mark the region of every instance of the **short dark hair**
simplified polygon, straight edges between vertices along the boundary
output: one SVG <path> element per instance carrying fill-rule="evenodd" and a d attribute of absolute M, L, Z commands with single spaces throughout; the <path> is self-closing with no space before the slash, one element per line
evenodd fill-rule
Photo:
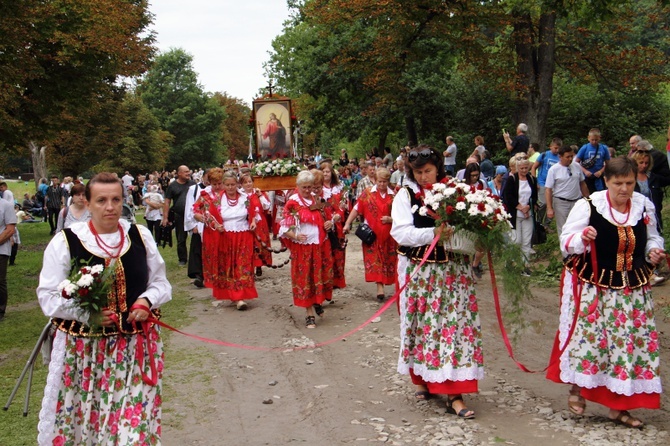
<path fill-rule="evenodd" d="M 413 173 L 413 169 L 418 169 L 429 163 L 435 165 L 437 169 L 437 180 L 438 182 L 446 177 L 446 172 L 444 166 L 444 160 L 442 154 L 434 148 L 425 144 L 422 144 L 410 150 L 408 154 L 408 164 L 410 168 L 407 174 L 408 178 L 416 183 Z M 409 161 L 412 157 L 412 153 L 419 154 L 426 151 L 430 152 L 429 156 L 417 156 L 413 161 Z"/>
<path fill-rule="evenodd" d="M 623 156 L 621 156 L 610 159 L 605 166 L 604 175 L 605 179 L 610 179 L 617 176 L 626 177 L 632 175 L 637 177 L 638 167 L 635 159 Z"/>
<path fill-rule="evenodd" d="M 72 197 L 79 194 L 86 193 L 86 187 L 83 183 L 78 183 L 73 185 L 70 191 L 70 196 Z"/>
<path fill-rule="evenodd" d="M 91 199 L 91 187 L 97 183 L 104 184 L 118 184 L 121 190 L 122 195 L 123 193 L 123 184 L 116 174 L 108 172 L 102 172 L 97 174 L 91 178 L 87 184 L 85 190 L 85 195 L 87 200 L 90 201 Z"/>
<path fill-rule="evenodd" d="M 574 153 L 574 148 L 573 150 L 572 146 L 565 146 L 559 145 L 559 148 L 557 154 L 558 152 L 559 156 L 563 156 L 566 153 L 570 153 L 570 152 Z"/>

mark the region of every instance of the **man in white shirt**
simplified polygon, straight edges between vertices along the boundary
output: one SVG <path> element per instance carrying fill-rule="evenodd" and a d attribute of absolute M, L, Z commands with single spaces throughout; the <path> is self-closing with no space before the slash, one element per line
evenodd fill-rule
<path fill-rule="evenodd" d="M 560 238 L 563 228 L 568 216 L 576 201 L 583 197 L 589 197 L 589 191 L 585 181 L 585 177 L 580 166 L 573 162 L 574 152 L 569 146 L 563 146 L 558 149 L 559 158 L 559 162 L 555 164 L 549 169 L 545 183 L 545 196 L 547 208 L 547 218 L 555 218 L 558 237 Z"/>
<path fill-rule="evenodd" d="M 404 182 L 405 174 L 404 160 L 401 159 L 396 161 L 397 168 L 391 175 L 390 180 L 390 184 L 391 188 L 395 189 L 397 187 L 402 187 Z"/>
<path fill-rule="evenodd" d="M 194 280 L 193 284 L 199 288 L 204 287 L 204 283 L 202 261 L 202 234 L 204 230 L 204 223 L 195 220 L 193 210 L 193 206 L 195 202 L 199 197 L 201 192 L 208 184 L 207 173 L 203 173 L 201 182 L 193 185 L 188 188 L 187 192 L 184 215 L 184 230 L 191 234 L 190 250 L 188 257 L 187 275 Z"/>
<path fill-rule="evenodd" d="M 444 162 L 446 174 L 453 177 L 456 172 L 456 163 L 457 147 L 454 140 L 452 136 L 447 136 L 446 138 L 447 150 L 443 153 L 444 157 Z"/>
<path fill-rule="evenodd" d="M 14 207 L 15 201 L 12 191 L 8 189 L 7 183 L 3 181 L 1 182 L 0 183 L 0 197 L 8 202 Z"/>
<path fill-rule="evenodd" d="M 0 199 L 0 322 L 4 317 L 8 298 L 7 279 L 7 269 L 12 247 L 12 238 L 15 231 L 17 220 L 13 205 L 3 199 Z"/>

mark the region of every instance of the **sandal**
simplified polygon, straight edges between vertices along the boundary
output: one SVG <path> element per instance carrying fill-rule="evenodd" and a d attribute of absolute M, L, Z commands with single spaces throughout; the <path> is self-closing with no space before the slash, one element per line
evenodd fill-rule
<path fill-rule="evenodd" d="M 311 329 L 316 328 L 315 317 L 313 316 L 307 316 L 306 319 L 306 328 Z"/>
<path fill-rule="evenodd" d="M 318 316 L 322 317 L 324 313 L 324 309 L 323 309 L 322 305 L 318 304 L 314 304 L 313 307 L 315 311 Z"/>
<path fill-rule="evenodd" d="M 580 416 L 584 414 L 586 405 L 585 399 L 580 395 L 580 390 L 575 391 L 571 389 L 569 392 L 568 405 L 569 411 L 574 414 Z"/>
<path fill-rule="evenodd" d="M 642 429 L 644 425 L 642 421 L 635 417 L 631 416 L 629 412 L 625 410 L 619 412 L 618 416 L 615 418 L 608 418 L 616 424 L 619 424 L 628 428 Z"/>
<path fill-rule="evenodd" d="M 448 414 L 452 414 L 464 419 L 475 419 L 475 412 L 471 410 L 466 407 L 457 412 L 453 406 L 454 401 L 463 401 L 462 395 L 455 396 L 457 397 L 447 399 L 447 405 L 446 410 Z"/>
<path fill-rule="evenodd" d="M 431 396 L 430 392 L 427 390 L 419 390 L 414 393 L 416 400 L 423 401 L 424 401 L 428 400 Z"/>

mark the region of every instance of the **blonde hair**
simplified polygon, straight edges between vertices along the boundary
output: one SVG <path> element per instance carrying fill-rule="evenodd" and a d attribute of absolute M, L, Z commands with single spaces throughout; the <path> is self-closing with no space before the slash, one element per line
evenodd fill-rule
<path fill-rule="evenodd" d="M 376 175 L 377 180 L 381 178 L 386 180 L 390 179 L 391 174 L 389 170 L 388 169 L 383 167 L 378 167 L 380 168 L 377 168 L 375 173 Z"/>

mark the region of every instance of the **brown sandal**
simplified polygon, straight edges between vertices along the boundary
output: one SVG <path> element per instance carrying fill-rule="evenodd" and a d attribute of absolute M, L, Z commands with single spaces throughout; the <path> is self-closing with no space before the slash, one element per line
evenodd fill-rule
<path fill-rule="evenodd" d="M 610 418 L 610 420 L 617 424 L 630 428 L 641 429 L 643 428 L 644 424 L 642 421 L 635 417 L 631 416 L 629 412 L 625 410 L 619 411 L 619 415 L 615 418 Z M 640 424 L 635 424 L 637 422 Z"/>
<path fill-rule="evenodd" d="M 584 414 L 586 405 L 585 399 L 580 395 L 580 391 L 575 392 L 571 389 L 569 393 L 568 404 L 569 411 L 574 414 L 580 416 Z"/>

